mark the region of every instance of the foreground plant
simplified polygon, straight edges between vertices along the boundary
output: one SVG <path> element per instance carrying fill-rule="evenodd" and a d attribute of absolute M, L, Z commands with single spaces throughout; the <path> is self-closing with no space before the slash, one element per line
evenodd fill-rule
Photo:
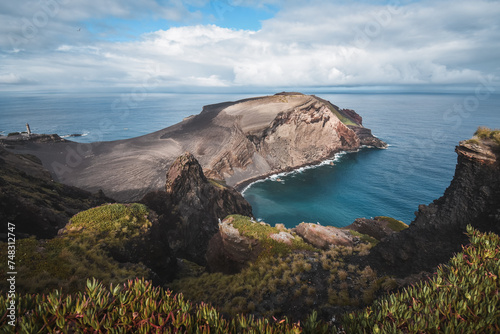
<path fill-rule="evenodd" d="M 323 333 L 329 328 L 316 320 L 316 313 L 312 314 L 306 322 L 303 329 L 299 324 L 290 323 L 287 317 L 279 320 L 258 319 L 252 316 L 239 315 L 227 321 L 216 309 L 205 303 L 193 304 L 185 300 L 182 294 L 174 295 L 171 291 L 152 286 L 151 282 L 140 279 L 129 281 L 123 285 L 111 286 L 107 289 L 97 280 L 87 280 L 86 291 L 71 295 L 66 295 L 57 290 L 47 295 L 26 295 L 17 299 L 17 318 L 15 327 L 9 326 L 6 314 L 8 301 L 4 296 L 0 296 L 0 312 L 3 316 L 0 320 L 0 327 L 7 332 L 18 333 L 171 333 Z"/>
<path fill-rule="evenodd" d="M 347 333 L 481 333 L 500 333 L 500 239 L 498 235 L 491 233 L 487 234 L 481 233 L 469 226 L 466 230 L 472 244 L 462 248 L 463 252 L 453 257 L 447 265 L 439 267 L 435 276 L 429 281 L 420 283 L 395 294 L 379 299 L 371 306 L 362 311 L 346 315 L 343 320 L 343 324 Z"/>

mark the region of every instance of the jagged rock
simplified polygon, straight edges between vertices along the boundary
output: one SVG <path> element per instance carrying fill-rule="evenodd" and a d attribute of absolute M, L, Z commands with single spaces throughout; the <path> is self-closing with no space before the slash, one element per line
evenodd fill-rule
<path fill-rule="evenodd" d="M 0 147 L 0 220 L 5 227 L 1 233 L 6 233 L 7 229 L 6 225 L 10 222 L 16 226 L 16 234 L 18 238 L 34 235 L 38 238 L 51 238 L 57 235 L 58 231 L 66 225 L 71 217 L 77 213 L 99 205 L 114 201 L 106 197 L 101 191 L 94 194 L 74 187 L 65 185 L 52 181 L 49 173 L 36 157 L 27 155 L 15 155 Z"/>
<path fill-rule="evenodd" d="M 275 226 L 278 230 L 283 231 L 287 231 L 287 230 L 284 224 L 280 223 L 276 223 L 278 224 L 275 224 Z"/>
<path fill-rule="evenodd" d="M 249 238 L 241 235 L 238 229 L 232 227 L 233 217 L 227 217 L 219 226 L 219 232 L 210 240 L 207 253 L 208 268 L 213 272 L 221 272 L 227 274 L 233 274 L 238 272 L 246 266 L 249 261 L 254 261 L 258 256 L 262 249 L 257 239 Z"/>
<path fill-rule="evenodd" d="M 186 152 L 172 164 L 167 173 L 165 191 L 159 191 L 150 193 L 143 198 L 142 202 L 159 214 L 159 218 L 164 230 L 168 232 L 168 238 L 170 246 L 178 256 L 200 264 L 206 264 L 205 255 L 209 241 L 218 231 L 218 221 L 231 214 L 237 214 L 252 216 L 251 206 L 238 192 L 231 188 L 209 180 L 205 176 L 201 167 L 192 154 Z"/>
<path fill-rule="evenodd" d="M 292 245 L 292 243 L 295 238 L 293 235 L 288 232 L 285 232 L 283 231 L 278 233 L 270 235 L 270 238 L 278 242 L 283 243 L 288 245 Z"/>
<path fill-rule="evenodd" d="M 360 141 L 360 144 L 364 146 L 370 147 L 383 148 L 387 148 L 387 144 L 376 137 L 372 134 L 371 130 L 360 126 L 356 126 L 350 125 L 348 127 L 355 132 Z"/>
<path fill-rule="evenodd" d="M 165 184 L 165 169 L 172 165 L 176 158 L 184 152 L 191 151 L 200 163 L 207 177 L 224 181 L 227 185 L 238 187 L 254 179 L 316 163 L 331 158 L 336 152 L 356 150 L 363 145 L 382 147 L 383 143 L 376 140 L 361 124 L 361 117 L 353 111 L 340 109 L 329 102 L 318 97 L 296 93 L 282 93 L 277 95 L 254 98 L 205 106 L 200 114 L 187 118 L 173 126 L 141 137 L 117 141 L 85 144 L 68 141 L 45 143 L 30 141 L 19 143 L 11 142 L 11 148 L 17 153 L 33 154 L 40 158 L 55 180 L 91 191 L 102 189 L 109 196 L 123 202 L 135 202 L 149 192 L 162 189 Z"/>
<path fill-rule="evenodd" d="M 339 110 L 342 114 L 351 119 L 356 123 L 360 125 L 362 125 L 362 117 L 353 110 L 351 109 L 343 109 Z"/>
<path fill-rule="evenodd" d="M 373 219 L 359 218 L 355 220 L 352 224 L 345 227 L 343 229 L 355 231 L 372 237 L 380 241 L 393 234 L 398 233 L 408 227 L 407 225 L 400 221 L 391 218 L 385 217 L 376 217 Z"/>
<path fill-rule="evenodd" d="M 50 143 L 69 142 L 56 134 L 32 134 L 28 135 L 27 133 L 17 133 L 17 134 L 6 136 L 0 136 L 0 143 L 2 146 L 21 145 L 32 143 Z"/>
<path fill-rule="evenodd" d="M 500 167 L 498 146 L 490 142 L 484 141 L 474 144 L 467 142 L 461 142 L 456 149 L 458 157 L 454 178 L 442 197 L 427 206 L 420 205 L 416 214 L 416 218 L 406 230 L 388 237 L 372 249 L 366 260 L 375 269 L 379 272 L 403 277 L 423 271 L 432 271 L 439 264 L 445 262 L 455 253 L 460 251 L 462 245 L 468 242 L 465 232 L 468 224 L 480 230 L 500 233 Z"/>
<path fill-rule="evenodd" d="M 312 245 L 317 248 L 324 249 L 328 249 L 332 246 L 336 245 L 347 246 L 354 246 L 354 237 L 347 231 L 331 226 L 325 226 L 309 223 L 302 223 L 292 230 L 301 237 L 308 243 Z"/>

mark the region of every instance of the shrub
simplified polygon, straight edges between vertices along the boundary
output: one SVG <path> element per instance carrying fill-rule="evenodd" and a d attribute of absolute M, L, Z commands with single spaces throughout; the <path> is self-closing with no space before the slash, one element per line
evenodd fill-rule
<path fill-rule="evenodd" d="M 293 324 L 286 318 L 279 320 L 257 319 L 251 316 L 238 315 L 232 319 L 226 319 L 213 307 L 205 303 L 193 304 L 185 299 L 182 294 L 174 295 L 171 291 L 152 286 L 151 282 L 137 279 L 121 285 L 111 286 L 107 289 L 101 283 L 95 280 L 88 280 L 85 292 L 79 292 L 74 295 L 64 295 L 58 289 L 46 295 L 25 295 L 17 298 L 16 311 L 17 317 L 14 328 L 9 325 L 9 318 L 5 316 L 0 319 L 0 326 L 5 332 L 40 333 L 74 332 L 95 333 L 99 332 L 112 333 L 301 333 L 302 329 L 299 324 Z M 323 328 L 315 315 L 311 315 L 305 325 L 309 328 Z M 9 302 L 5 295 L 0 295 L 0 314 L 6 314 Z"/>
<path fill-rule="evenodd" d="M 266 224 L 252 221 L 249 217 L 238 215 L 232 215 L 233 220 L 231 223 L 243 236 L 259 240 L 263 250 L 260 257 L 266 257 L 278 255 L 283 256 L 293 252 L 301 250 L 308 251 L 318 251 L 318 250 L 305 242 L 298 236 L 294 236 L 291 246 L 277 241 L 269 237 L 273 234 L 277 234 L 281 230 Z"/>
<path fill-rule="evenodd" d="M 486 139 L 490 139 L 494 141 L 497 145 L 500 145 L 500 129 L 496 129 L 492 130 L 486 127 L 479 127 L 475 133 L 474 135 L 478 138 L 485 140 Z"/>
<path fill-rule="evenodd" d="M 440 266 L 432 279 L 379 299 L 371 306 L 362 311 L 349 314 L 343 317 L 344 329 L 349 333 L 361 333 L 365 332 L 382 333 L 388 332 L 401 333 L 455 332 L 460 333 L 489 332 L 487 333 L 500 332 L 500 296 L 498 292 L 500 288 L 500 237 L 492 233 L 486 234 L 473 229 L 469 226 L 467 230 L 471 244 L 464 247 L 462 252 L 453 257 L 447 265 Z"/>
<path fill-rule="evenodd" d="M 387 227 L 396 232 L 399 232 L 404 230 L 408 228 L 409 226 L 403 222 L 394 218 L 390 217 L 382 216 L 378 216 L 380 217 L 375 217 L 375 219 L 384 221 L 388 222 L 388 223 Z"/>
<path fill-rule="evenodd" d="M 33 238 L 18 240 L 17 245 L 16 260 L 18 275 L 16 282 L 18 290 L 26 293 L 41 292 L 47 292 L 55 288 L 60 288 L 64 292 L 73 292 L 83 289 L 87 278 L 95 277 L 107 284 L 121 282 L 138 277 L 149 277 L 150 272 L 143 264 L 122 264 L 114 260 L 107 251 L 108 247 L 115 247 L 124 244 L 129 238 L 140 235 L 151 226 L 151 222 L 146 218 L 149 212 L 145 206 L 138 204 L 125 205 L 119 204 L 106 205 L 81 212 L 73 217 L 62 235 L 50 240 L 37 240 Z M 6 274 L 2 271 L 0 275 L 0 290 L 7 291 Z M 6 247 L 0 247 L 0 256 L 6 257 Z"/>

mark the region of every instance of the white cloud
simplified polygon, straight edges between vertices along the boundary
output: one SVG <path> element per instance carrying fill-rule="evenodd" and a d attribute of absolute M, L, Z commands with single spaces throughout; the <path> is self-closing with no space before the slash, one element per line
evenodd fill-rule
<path fill-rule="evenodd" d="M 16 48 L 18 52 L 3 52 L 0 72 L 10 72 L 3 82 L 20 78 L 16 83 L 35 82 L 48 85 L 56 83 L 63 87 L 70 85 L 132 86 L 154 76 L 160 85 L 169 87 L 188 86 L 202 87 L 263 86 L 297 87 L 306 86 L 430 84 L 475 84 L 480 76 L 490 75 L 499 76 L 500 42 L 500 29 L 497 19 L 500 15 L 500 3 L 496 1 L 418 1 L 402 7 L 394 7 L 353 2 L 309 1 L 306 7 L 297 1 L 287 2 L 275 17 L 264 22 L 260 31 L 250 31 L 222 28 L 215 25 L 190 25 L 144 34 L 140 39 L 127 42 L 98 41 L 88 32 L 77 33 L 75 27 L 63 35 L 60 30 L 71 25 L 70 10 L 60 8 L 60 18 L 47 23 L 46 30 L 41 29 L 27 46 Z M 188 11 L 182 2 L 173 0 L 159 10 L 158 4 L 151 0 L 140 3 L 144 8 L 138 9 L 138 2 L 109 0 L 105 4 L 80 0 L 69 3 L 79 19 L 110 15 L 120 17 L 145 15 L 149 11 L 157 11 L 157 15 L 167 15 L 196 17 L 199 13 Z M 4 18 L 12 20 L 8 13 L 17 8 L 9 4 Z M 281 1 L 261 1 L 256 5 L 263 6 Z M 3 23 L 0 32 L 10 30 Z M 5 38 L 0 40 L 0 45 L 7 43 Z M 20 6 L 25 14 L 27 6 Z M 242 0 L 240 5 L 250 5 Z"/>
<path fill-rule="evenodd" d="M 0 85 L 13 85 L 24 84 L 33 83 L 28 80 L 17 75 L 12 73 L 6 73 L 4 74 L 0 74 Z"/>

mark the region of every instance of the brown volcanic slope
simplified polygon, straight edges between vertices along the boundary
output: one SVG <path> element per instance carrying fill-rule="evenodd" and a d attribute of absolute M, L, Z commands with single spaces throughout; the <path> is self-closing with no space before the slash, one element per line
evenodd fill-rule
<path fill-rule="evenodd" d="M 362 127 L 360 117 L 352 111 L 340 110 L 331 103 L 313 96 L 294 93 L 275 95 L 205 106 L 202 112 L 168 128 L 140 137 L 124 140 L 86 144 L 64 141 L 50 143 L 31 141 L 10 142 L 8 147 L 18 153 L 28 153 L 38 156 L 57 181 L 93 192 L 101 189 L 108 195 L 119 201 L 135 201 L 143 197 L 147 192 L 163 188 L 165 184 L 165 172 L 177 157 L 186 152 L 191 152 L 199 161 L 208 177 L 224 180 L 231 186 L 269 174 L 299 167 L 326 159 L 343 150 L 353 150 L 363 145 L 384 147 L 384 143 L 373 137 L 370 131 Z"/>

